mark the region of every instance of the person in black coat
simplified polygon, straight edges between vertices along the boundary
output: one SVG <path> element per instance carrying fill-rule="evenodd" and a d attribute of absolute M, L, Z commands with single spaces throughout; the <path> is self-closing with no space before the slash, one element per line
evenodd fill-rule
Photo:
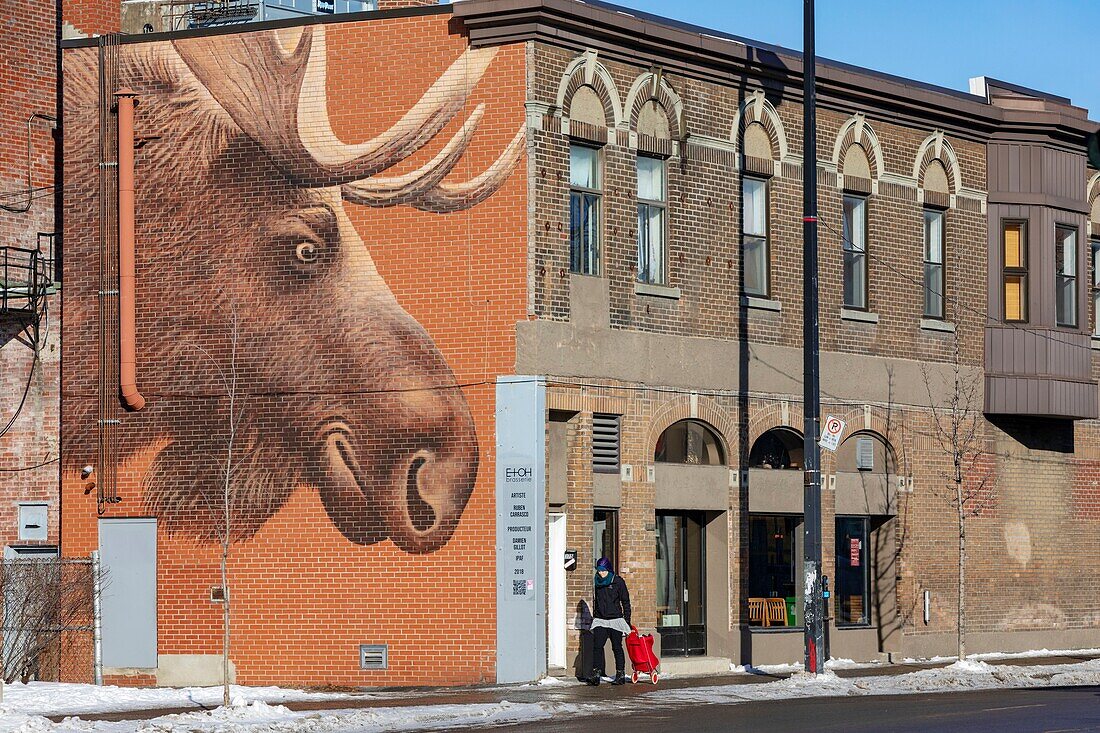
<path fill-rule="evenodd" d="M 631 632 L 631 607 L 628 589 L 624 580 L 614 573 L 609 558 L 601 557 L 596 565 L 593 618 L 592 626 L 594 667 L 590 676 L 586 681 L 591 685 L 599 685 L 602 678 L 606 678 L 604 649 L 606 641 L 610 638 L 616 665 L 616 674 L 611 683 L 617 685 L 625 684 L 625 657 L 623 647 L 623 636 Z"/>

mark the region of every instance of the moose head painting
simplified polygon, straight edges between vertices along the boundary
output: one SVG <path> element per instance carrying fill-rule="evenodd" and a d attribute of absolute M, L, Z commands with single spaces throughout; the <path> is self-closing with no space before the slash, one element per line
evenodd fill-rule
<path fill-rule="evenodd" d="M 234 449 L 229 486 L 232 540 L 248 541 L 284 506 L 299 487 L 315 489 L 331 522 L 349 542 L 367 546 L 388 539 L 406 553 L 434 553 L 451 539 L 467 506 L 478 473 L 479 446 L 467 397 L 432 336 L 399 304 L 349 217 L 348 207 L 407 207 L 455 218 L 491 197 L 508 180 L 524 153 L 524 130 L 515 126 L 476 171 L 467 156 L 487 111 L 470 96 L 494 61 L 496 50 L 468 48 L 423 91 L 418 101 L 379 127 L 357 130 L 363 141 L 347 144 L 337 134 L 329 114 L 325 25 L 121 45 L 112 77 L 136 93 L 139 151 L 137 171 L 137 379 L 149 402 L 141 413 L 123 414 L 111 456 L 120 466 L 139 458 L 143 510 L 157 517 L 167 531 L 214 543 L 221 535 L 227 445 Z M 98 63 L 84 63 L 66 75 L 67 134 L 89 142 L 97 140 L 105 93 Z M 67 224 L 74 231 L 96 231 L 98 173 L 90 151 L 89 163 L 67 167 Z M 91 287 L 66 301 L 66 327 L 92 336 L 105 317 Z M 92 434 L 105 409 L 89 399 L 74 403 L 72 422 Z M 90 368 L 68 388 L 96 391 Z M 416 232 L 409 232 L 409 257 L 416 257 Z"/>

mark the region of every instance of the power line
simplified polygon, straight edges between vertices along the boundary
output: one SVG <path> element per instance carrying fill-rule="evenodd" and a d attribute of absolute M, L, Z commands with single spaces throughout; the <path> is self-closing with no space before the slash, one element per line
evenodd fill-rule
<path fill-rule="evenodd" d="M 0 468 L 0 473 L 13 473 L 29 471 L 59 462 L 59 458 L 53 458 L 34 465 L 27 466 L 16 468 Z"/>

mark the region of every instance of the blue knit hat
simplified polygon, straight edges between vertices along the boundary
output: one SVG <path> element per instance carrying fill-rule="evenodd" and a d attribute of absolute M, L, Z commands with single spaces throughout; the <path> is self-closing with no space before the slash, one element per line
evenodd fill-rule
<path fill-rule="evenodd" d="M 596 564 L 596 570 L 601 571 L 605 570 L 609 572 L 612 571 L 612 565 L 610 560 L 606 557 L 601 557 Z"/>

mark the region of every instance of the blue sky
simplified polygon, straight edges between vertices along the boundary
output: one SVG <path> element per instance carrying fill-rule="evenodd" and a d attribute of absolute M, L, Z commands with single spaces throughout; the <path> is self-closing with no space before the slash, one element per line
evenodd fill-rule
<path fill-rule="evenodd" d="M 1070 98 L 1075 105 L 1089 108 L 1091 119 L 1100 121 L 1100 0 L 817 0 L 817 52 L 821 56 L 966 92 L 969 77 L 984 75 Z M 608 0 L 617 4 L 773 44 L 801 50 L 803 0 Z"/>

